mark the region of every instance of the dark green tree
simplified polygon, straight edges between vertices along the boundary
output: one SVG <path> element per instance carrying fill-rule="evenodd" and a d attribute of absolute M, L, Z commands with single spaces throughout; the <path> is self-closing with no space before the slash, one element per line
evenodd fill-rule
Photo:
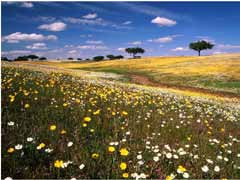
<path fill-rule="evenodd" d="M 144 49 L 139 47 L 134 47 L 136 48 L 126 48 L 125 51 L 131 55 L 133 55 L 133 58 L 136 58 L 136 54 L 140 53 L 141 54 L 142 54 L 146 51 Z"/>
<path fill-rule="evenodd" d="M 94 61 L 99 61 L 104 60 L 104 56 L 96 56 L 94 57 L 93 58 Z"/>
<path fill-rule="evenodd" d="M 73 58 L 71 57 L 69 57 L 68 60 L 73 60 Z"/>
<path fill-rule="evenodd" d="M 40 61 L 45 60 L 47 60 L 47 58 L 45 57 L 40 57 L 39 59 Z"/>
<path fill-rule="evenodd" d="M 111 55 L 107 55 L 106 57 L 111 60 L 115 59 L 115 56 L 110 54 Z"/>
<path fill-rule="evenodd" d="M 201 41 L 193 42 L 189 44 L 189 48 L 194 50 L 198 52 L 198 56 L 202 55 L 201 54 L 201 51 L 204 50 L 211 49 L 215 46 L 209 42 L 203 40 Z"/>
<path fill-rule="evenodd" d="M 33 55 L 28 55 L 27 58 L 33 60 L 35 60 L 39 58 L 38 56 L 31 54 Z"/>

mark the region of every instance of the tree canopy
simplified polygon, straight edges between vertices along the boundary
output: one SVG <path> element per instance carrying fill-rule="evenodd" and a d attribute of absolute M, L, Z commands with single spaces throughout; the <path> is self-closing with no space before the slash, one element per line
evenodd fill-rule
<path fill-rule="evenodd" d="M 137 56 L 135 55 L 139 53 L 142 54 L 146 51 L 142 48 L 138 47 L 134 47 L 132 48 L 126 48 L 125 51 L 131 55 L 132 53 L 133 57 L 134 58 Z"/>
<path fill-rule="evenodd" d="M 197 51 L 198 51 L 198 54 L 200 57 L 201 53 L 200 53 L 202 50 L 211 49 L 215 46 L 209 42 L 203 40 L 201 41 L 193 42 L 189 44 L 189 48 L 194 50 Z"/>

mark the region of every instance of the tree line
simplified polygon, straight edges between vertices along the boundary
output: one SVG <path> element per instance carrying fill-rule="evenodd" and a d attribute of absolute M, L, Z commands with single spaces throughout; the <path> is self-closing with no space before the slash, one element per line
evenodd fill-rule
<path fill-rule="evenodd" d="M 201 41 L 193 42 L 189 44 L 189 48 L 198 52 L 198 57 L 199 55 L 200 57 L 202 49 L 203 50 L 211 49 L 215 46 L 209 42 L 202 40 Z M 125 52 L 131 55 L 133 59 L 137 58 L 141 58 L 141 56 L 136 56 L 137 54 L 141 54 L 145 53 L 145 50 L 143 48 L 137 47 L 131 47 L 125 49 Z M 110 55 L 102 56 L 96 56 L 91 59 L 88 58 L 84 60 L 90 60 L 96 61 L 109 60 L 122 59 L 125 57 L 121 55 L 114 56 L 116 55 L 108 54 Z M 14 61 L 22 61 L 33 60 L 31 61 L 37 60 L 42 61 L 48 59 L 45 57 L 38 57 L 37 55 L 31 54 L 33 55 L 24 56 L 20 56 L 14 59 Z M 13 61 L 5 57 L 1 57 L 1 60 L 4 61 Z M 70 57 L 69 56 L 68 60 L 74 60 L 74 58 Z M 82 58 L 77 58 L 78 61 L 83 60 Z"/>

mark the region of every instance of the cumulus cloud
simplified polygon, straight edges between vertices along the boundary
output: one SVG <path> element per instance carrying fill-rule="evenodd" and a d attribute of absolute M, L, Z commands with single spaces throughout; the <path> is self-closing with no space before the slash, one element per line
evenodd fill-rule
<path fill-rule="evenodd" d="M 61 22 L 54 22 L 56 23 L 46 24 L 41 25 L 37 28 L 46 30 L 51 31 L 62 31 L 66 29 L 67 25 L 65 23 Z"/>
<path fill-rule="evenodd" d="M 96 50 L 104 50 L 109 49 L 105 46 L 101 46 L 89 45 L 79 45 L 81 46 L 77 46 L 77 48 L 82 49 Z"/>
<path fill-rule="evenodd" d="M 97 14 L 95 13 L 90 14 L 92 13 L 82 16 L 84 19 L 95 19 L 97 16 Z"/>
<path fill-rule="evenodd" d="M 128 43 L 128 44 L 135 45 L 141 45 L 143 43 L 140 41 L 136 41 L 132 42 Z"/>
<path fill-rule="evenodd" d="M 45 35 L 33 33 L 29 34 L 19 32 L 15 32 L 15 33 L 10 34 L 6 36 L 3 36 L 2 40 L 5 41 L 9 43 L 17 43 L 21 41 L 35 41 L 52 40 L 57 40 L 57 36 L 53 35 L 43 36 Z"/>
<path fill-rule="evenodd" d="M 99 40 L 100 41 L 91 40 L 86 41 L 87 44 L 103 44 L 103 42 Z"/>
<path fill-rule="evenodd" d="M 33 3 L 29 2 L 24 2 L 23 3 L 22 2 L 20 6 L 22 7 L 29 8 L 30 8 L 34 7 Z"/>
<path fill-rule="evenodd" d="M 187 51 L 190 50 L 186 47 L 177 47 L 175 48 L 170 51 L 179 52 L 183 51 Z"/>
<path fill-rule="evenodd" d="M 34 43 L 34 44 L 26 46 L 27 49 L 40 50 L 48 49 L 47 48 L 45 43 Z"/>
<path fill-rule="evenodd" d="M 132 21 L 126 21 L 121 24 L 126 25 L 132 24 Z"/>
<path fill-rule="evenodd" d="M 175 21 L 167 18 L 161 17 L 157 16 L 159 17 L 157 17 L 153 19 L 152 19 L 151 23 L 156 24 L 160 26 L 170 26 L 168 27 L 176 25 L 178 23 Z"/>

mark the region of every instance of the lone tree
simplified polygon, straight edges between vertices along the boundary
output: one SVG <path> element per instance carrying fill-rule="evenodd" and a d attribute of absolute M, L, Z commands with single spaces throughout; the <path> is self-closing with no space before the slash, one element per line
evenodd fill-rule
<path fill-rule="evenodd" d="M 71 57 L 69 57 L 68 60 L 73 60 L 73 58 Z"/>
<path fill-rule="evenodd" d="M 203 50 L 211 49 L 215 46 L 209 42 L 203 40 L 201 41 L 193 42 L 189 44 L 189 48 L 194 50 L 197 51 L 198 51 L 198 55 L 200 56 L 201 54 L 199 53 Z"/>
<path fill-rule="evenodd" d="M 126 48 L 125 51 L 131 55 L 132 54 L 134 59 L 135 57 L 136 59 L 136 54 L 140 53 L 141 54 L 142 54 L 146 51 L 144 49 L 139 47 L 134 47 L 136 48 Z"/>
<path fill-rule="evenodd" d="M 96 56 L 94 57 L 93 58 L 94 61 L 99 61 L 104 60 L 104 56 Z"/>

